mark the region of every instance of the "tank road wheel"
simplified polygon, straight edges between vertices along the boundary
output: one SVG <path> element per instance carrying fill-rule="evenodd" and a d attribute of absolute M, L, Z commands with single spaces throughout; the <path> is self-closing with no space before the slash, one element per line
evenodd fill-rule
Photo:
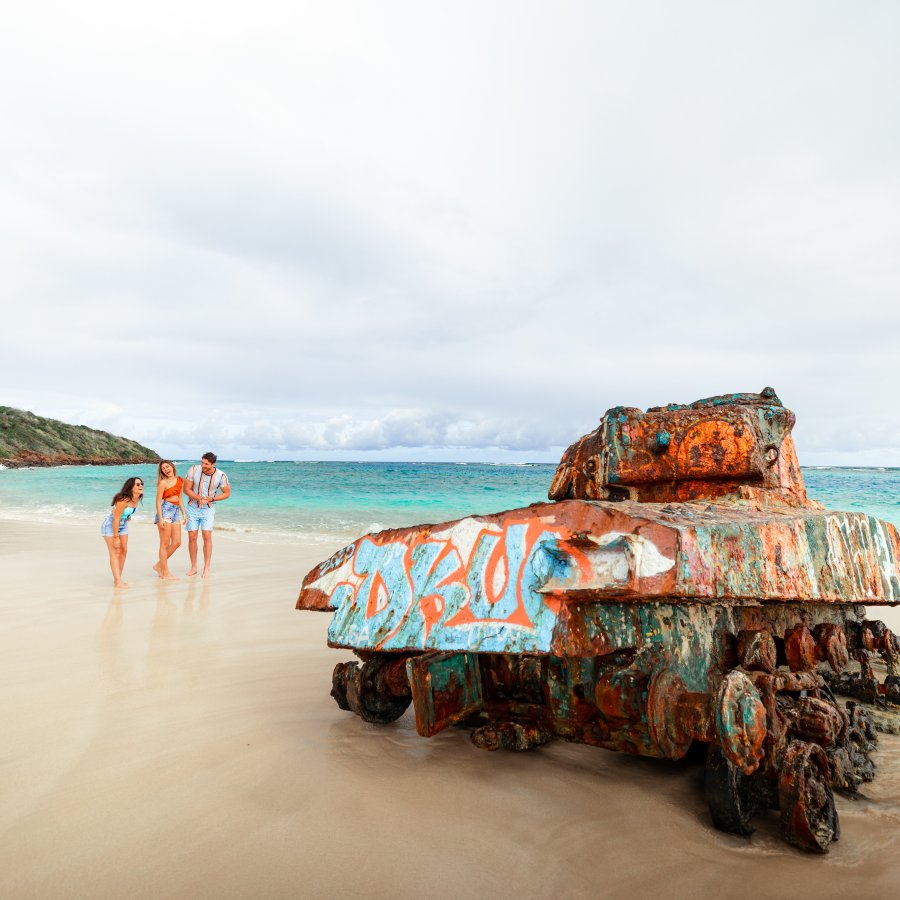
<path fill-rule="evenodd" d="M 875 764 L 871 757 L 872 752 L 877 748 L 877 736 L 871 714 L 853 701 L 848 701 L 847 707 L 850 723 L 847 740 L 848 751 L 854 774 L 862 782 L 872 782 L 875 776 Z"/>
<path fill-rule="evenodd" d="M 339 679 L 343 682 L 347 707 L 365 721 L 374 724 L 387 724 L 399 718 L 409 706 L 412 698 L 406 673 L 405 657 L 391 656 L 376 656 L 363 663 L 361 667 L 356 663 L 349 663 Z M 334 687 L 332 694 L 340 706 L 341 700 Z M 334 681 L 338 681 L 338 672 L 336 667 Z"/>
<path fill-rule="evenodd" d="M 714 825 L 719 829 L 730 834 L 749 836 L 756 829 L 749 823 L 759 810 L 759 804 L 752 791 L 752 776 L 744 775 L 738 767 L 728 760 L 719 746 L 715 744 L 710 744 L 707 756 L 704 780 L 705 793 Z"/>
<path fill-rule="evenodd" d="M 359 666 L 356 661 L 338 663 L 333 670 L 331 695 L 337 704 L 342 710 L 352 711 L 347 699 L 347 682 L 352 676 L 354 671 L 358 670 Z"/>
<path fill-rule="evenodd" d="M 795 740 L 790 743 L 785 755 L 778 783 L 778 792 L 784 840 L 802 849 L 811 852 L 826 853 L 832 840 L 839 839 L 839 824 L 830 783 L 829 763 L 824 750 L 816 744 Z"/>
<path fill-rule="evenodd" d="M 524 724 L 513 722 L 492 722 L 474 730 L 470 736 L 472 743 L 480 749 L 495 751 L 501 748 L 516 751 L 527 751 L 543 745 L 552 739 L 552 734 L 539 724 L 531 723 Z"/>

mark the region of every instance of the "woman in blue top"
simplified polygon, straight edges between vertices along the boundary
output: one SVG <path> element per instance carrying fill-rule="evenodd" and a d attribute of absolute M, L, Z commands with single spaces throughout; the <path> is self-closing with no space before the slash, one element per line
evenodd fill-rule
<path fill-rule="evenodd" d="M 111 511 L 101 525 L 101 534 L 108 547 L 110 567 L 113 575 L 115 588 L 129 588 L 128 584 L 122 581 L 122 573 L 127 553 L 128 537 L 128 520 L 135 511 L 138 504 L 142 499 L 144 489 L 143 480 L 137 476 L 127 479 L 122 488 L 113 498 Z"/>

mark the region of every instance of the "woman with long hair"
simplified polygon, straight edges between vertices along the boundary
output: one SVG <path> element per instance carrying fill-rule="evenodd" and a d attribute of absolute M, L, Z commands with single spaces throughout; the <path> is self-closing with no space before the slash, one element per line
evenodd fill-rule
<path fill-rule="evenodd" d="M 181 544 L 181 535 L 182 527 L 187 521 L 182 495 L 183 479 L 177 475 L 177 469 L 171 460 L 164 460 L 159 463 L 156 499 L 157 512 L 155 522 L 158 526 L 160 541 L 158 560 L 152 567 L 160 578 L 170 579 L 175 577 L 168 568 L 168 560 Z"/>
<path fill-rule="evenodd" d="M 109 561 L 115 588 L 126 588 L 130 587 L 121 579 L 127 554 L 128 538 L 128 521 L 143 498 L 144 487 L 143 480 L 138 477 L 130 477 L 125 482 L 121 490 L 114 495 L 111 504 L 112 509 L 101 525 L 101 534 L 109 550 Z"/>

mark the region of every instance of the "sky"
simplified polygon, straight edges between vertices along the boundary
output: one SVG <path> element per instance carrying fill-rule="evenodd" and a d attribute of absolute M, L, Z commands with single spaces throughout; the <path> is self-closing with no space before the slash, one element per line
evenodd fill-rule
<path fill-rule="evenodd" d="M 426 459 L 552 462 L 613 405 L 644 407 L 772 386 L 795 413 L 800 462 L 810 465 L 900 465 L 897 346 L 900 329 L 900 53 L 900 6 L 892 2 L 465 2 L 270 2 L 32 3 L 7 8 L 0 34 L 0 269 L 0 404 L 129 436 L 174 459 L 194 458 L 209 448 L 228 459 Z"/>

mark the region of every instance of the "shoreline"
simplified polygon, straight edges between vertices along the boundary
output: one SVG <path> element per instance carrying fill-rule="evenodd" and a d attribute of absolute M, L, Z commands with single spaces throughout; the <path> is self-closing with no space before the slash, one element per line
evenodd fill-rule
<path fill-rule="evenodd" d="M 256 547 L 294 547 L 318 557 L 300 575 L 300 579 L 310 569 L 329 558 L 334 552 L 348 546 L 366 533 L 347 530 L 341 533 L 309 530 L 277 531 L 225 522 L 215 525 L 213 531 L 215 541 L 228 540 Z M 0 510 L 0 529 L 7 525 L 13 526 L 87 529 L 99 536 L 99 519 L 95 516 L 50 516 L 46 518 L 9 516 L 8 511 Z M 131 534 L 139 534 L 140 550 L 152 563 L 156 561 L 157 530 L 155 525 L 142 509 L 143 516 L 130 519 Z M 900 634 L 900 604 L 895 605 L 865 606 L 867 618 L 882 620 L 895 634 Z M 177 552 L 174 565 L 178 565 L 182 553 L 187 568 L 187 534 L 183 528 L 181 546 Z M 129 551 L 128 571 L 132 572 L 133 554 L 137 548 L 132 541 Z M 198 547 L 198 568 L 202 567 L 202 547 Z M 151 579 L 160 580 L 151 570 Z M 378 531 L 391 529 L 382 527 Z"/>
<path fill-rule="evenodd" d="M 312 530 L 278 531 L 237 523 L 223 522 L 215 524 L 213 531 L 215 537 L 227 536 L 239 541 L 254 544 L 288 544 L 303 545 L 307 544 L 324 545 L 337 544 L 337 550 L 355 540 L 362 535 L 348 531 L 344 533 Z M 103 517 L 95 514 L 55 514 L 49 513 L 42 517 L 30 512 L 19 515 L 0 509 L 0 524 L 85 529 L 93 529 L 99 537 L 99 527 Z M 148 536 L 152 533 L 152 539 L 158 542 L 157 529 L 148 510 L 142 508 L 140 513 L 129 520 L 129 533 L 133 535 L 138 528 L 142 544 L 145 539 L 145 529 Z M 186 531 L 182 528 L 182 550 L 186 543 Z"/>
<path fill-rule="evenodd" d="M 97 457 L 86 460 L 60 455 L 36 454 L 23 458 L 0 458 L 0 468 L 7 469 L 25 469 L 30 468 L 39 469 L 82 466 L 103 467 L 134 465 L 157 465 L 162 459 L 144 458 L 132 459 L 120 457 L 112 458 Z"/>

